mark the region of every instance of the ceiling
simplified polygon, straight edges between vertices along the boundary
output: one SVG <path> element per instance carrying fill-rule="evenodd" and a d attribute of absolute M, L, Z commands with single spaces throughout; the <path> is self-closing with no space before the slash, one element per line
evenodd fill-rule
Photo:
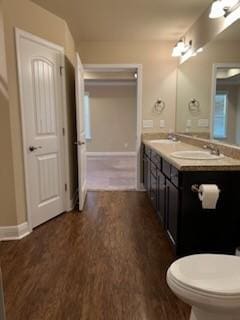
<path fill-rule="evenodd" d="M 76 41 L 121 41 L 162 40 L 177 40 L 196 20 L 201 14 L 210 4 L 211 0 L 110 0 L 31 0 L 34 2 L 66 20 L 68 23 L 75 37 Z"/>

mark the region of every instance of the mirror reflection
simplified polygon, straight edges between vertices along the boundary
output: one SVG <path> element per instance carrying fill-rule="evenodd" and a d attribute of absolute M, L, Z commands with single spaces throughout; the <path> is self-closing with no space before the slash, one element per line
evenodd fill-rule
<path fill-rule="evenodd" d="M 213 117 L 213 138 L 232 144 L 240 145 L 240 63 L 238 68 L 230 65 L 222 67 L 220 66 L 216 66 L 215 71 L 216 86 L 216 90 L 214 94 Z"/>
<path fill-rule="evenodd" d="M 240 22 L 238 21 L 231 26 L 221 34 L 213 41 L 204 47 L 202 52 L 179 65 L 178 71 L 177 92 L 177 109 L 176 132 L 209 139 L 219 140 L 225 143 L 236 145 L 240 145 L 240 40 Z"/>

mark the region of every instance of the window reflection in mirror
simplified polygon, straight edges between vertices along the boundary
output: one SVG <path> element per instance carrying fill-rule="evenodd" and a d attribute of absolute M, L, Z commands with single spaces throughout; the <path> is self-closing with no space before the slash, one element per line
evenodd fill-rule
<path fill-rule="evenodd" d="M 218 67 L 215 69 L 216 83 L 216 91 L 214 99 L 213 114 L 213 129 L 212 135 L 214 139 L 217 139 L 227 143 L 239 145 L 240 143 L 240 64 L 239 67 Z"/>

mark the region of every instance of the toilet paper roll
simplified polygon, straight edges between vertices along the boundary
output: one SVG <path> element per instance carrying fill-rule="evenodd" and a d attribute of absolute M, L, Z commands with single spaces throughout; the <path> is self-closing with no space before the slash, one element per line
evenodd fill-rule
<path fill-rule="evenodd" d="M 199 198 L 202 203 L 202 208 L 205 209 L 215 209 L 219 198 L 220 191 L 217 185 L 213 184 L 201 184 L 199 188 Z"/>

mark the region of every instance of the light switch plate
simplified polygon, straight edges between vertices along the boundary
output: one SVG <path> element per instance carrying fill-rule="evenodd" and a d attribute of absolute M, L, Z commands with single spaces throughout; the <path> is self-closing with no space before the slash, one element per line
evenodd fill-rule
<path fill-rule="evenodd" d="M 153 128 L 153 120 L 143 120 L 143 128 Z"/>
<path fill-rule="evenodd" d="M 187 120 L 186 127 L 188 128 L 192 127 L 192 120 Z"/>
<path fill-rule="evenodd" d="M 160 128 L 165 128 L 165 120 L 160 120 Z"/>
<path fill-rule="evenodd" d="M 198 122 L 198 127 L 204 128 L 208 128 L 209 126 L 209 120 L 207 119 L 199 119 Z"/>

